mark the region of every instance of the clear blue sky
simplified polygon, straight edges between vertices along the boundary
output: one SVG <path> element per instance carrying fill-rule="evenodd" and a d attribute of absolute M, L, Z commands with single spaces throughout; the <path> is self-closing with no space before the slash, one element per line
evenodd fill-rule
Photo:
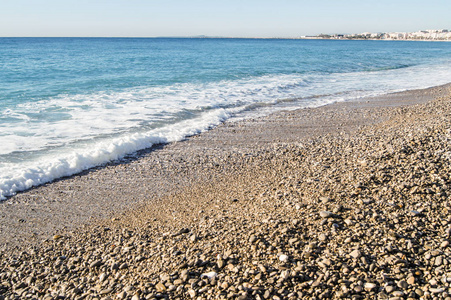
<path fill-rule="evenodd" d="M 296 0 L 122 0 L 0 0 L 0 36 L 133 36 L 142 37 L 165 36 L 193 36 L 198 35 L 248 37 L 295 37 L 303 35 L 314 35 L 322 33 L 350 33 L 400 31 L 415 31 L 425 29 L 451 29 L 451 0 L 437 0 L 420 1 L 414 0 L 378 0 L 374 1 L 358 0 L 314 0 L 310 1 Z"/>

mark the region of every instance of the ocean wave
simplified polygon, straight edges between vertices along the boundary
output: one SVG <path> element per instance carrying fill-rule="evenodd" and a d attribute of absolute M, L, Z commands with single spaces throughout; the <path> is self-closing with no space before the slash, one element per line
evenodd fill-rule
<path fill-rule="evenodd" d="M 14 107 L 0 111 L 0 117 L 15 117 L 15 122 L 4 122 L 0 124 L 0 131 L 3 141 L 0 145 L 0 199 L 20 191 L 95 167 L 156 144 L 177 141 L 215 126 L 232 117 L 246 118 L 251 116 L 267 114 L 277 110 L 320 106 L 335 102 L 404 90 L 422 88 L 447 83 L 451 75 L 450 61 L 439 65 L 427 65 L 396 68 L 381 71 L 325 74 L 277 74 L 205 83 L 180 83 L 163 86 L 144 87 L 114 91 L 60 96 L 35 102 L 21 103 Z M 45 118 L 47 112 L 51 117 Z"/>
<path fill-rule="evenodd" d="M 223 109 L 218 109 L 202 115 L 198 118 L 189 120 L 185 120 L 169 126 L 144 133 L 136 133 L 128 136 L 124 136 L 110 140 L 97 142 L 89 145 L 68 151 L 63 152 L 56 158 L 52 155 L 42 157 L 32 165 L 28 162 L 4 166 L 0 178 L 0 199 L 3 200 L 17 192 L 26 190 L 52 181 L 56 179 L 73 175 L 94 167 L 122 158 L 126 155 L 151 147 L 157 144 L 179 141 L 189 136 L 197 134 L 218 125 L 229 117 L 229 112 Z"/>
<path fill-rule="evenodd" d="M 377 72 L 382 71 L 395 70 L 409 68 L 417 65 L 413 64 L 401 64 L 403 65 L 386 66 L 374 68 L 367 68 L 363 70 L 366 72 Z"/>

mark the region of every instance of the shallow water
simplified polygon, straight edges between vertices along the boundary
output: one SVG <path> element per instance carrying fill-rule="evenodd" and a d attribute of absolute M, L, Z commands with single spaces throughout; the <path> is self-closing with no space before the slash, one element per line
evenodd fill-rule
<path fill-rule="evenodd" d="M 334 102 L 404 90 L 423 88 L 448 83 L 451 76 L 451 44 L 434 42 L 296 40 L 215 39 L 52 38 L 0 38 L 0 199 L 19 191 L 111 161 L 158 143 L 176 141 L 211 128 L 230 118 L 243 118 L 270 113 L 277 110 L 319 106 Z"/>

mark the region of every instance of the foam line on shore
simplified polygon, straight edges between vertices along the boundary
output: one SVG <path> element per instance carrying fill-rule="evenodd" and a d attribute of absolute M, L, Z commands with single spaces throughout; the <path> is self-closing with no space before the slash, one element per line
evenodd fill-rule
<path fill-rule="evenodd" d="M 2 174 L 0 178 L 0 200 L 4 200 L 18 192 L 26 190 L 36 186 L 50 182 L 56 179 L 74 175 L 90 168 L 102 165 L 106 163 L 120 159 L 129 154 L 151 147 L 156 144 L 168 143 L 183 140 L 185 137 L 197 134 L 218 125 L 229 117 L 229 113 L 223 109 L 219 109 L 204 114 L 199 118 L 189 120 L 185 120 L 169 126 L 159 129 L 152 130 L 146 133 L 136 133 L 132 135 L 113 139 L 112 141 L 100 142 L 89 144 L 83 148 L 67 150 L 66 154 L 55 159 L 51 154 L 43 156 L 33 167 L 27 163 L 15 164 L 10 167 L 11 173 Z"/>

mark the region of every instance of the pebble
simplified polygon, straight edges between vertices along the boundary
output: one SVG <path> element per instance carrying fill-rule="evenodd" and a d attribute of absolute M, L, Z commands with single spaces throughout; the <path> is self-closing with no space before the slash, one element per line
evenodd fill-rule
<path fill-rule="evenodd" d="M 408 283 L 404 280 L 400 280 L 397 284 L 398 287 L 402 289 L 407 289 L 408 287 Z"/>
<path fill-rule="evenodd" d="M 354 291 L 357 293 L 361 293 L 363 291 L 363 287 L 360 285 L 358 285 L 354 287 Z"/>
<path fill-rule="evenodd" d="M 203 273 L 201 276 L 201 278 L 205 277 L 209 279 L 213 279 L 217 277 L 218 274 L 217 273 L 212 271 L 213 272 Z"/>
<path fill-rule="evenodd" d="M 155 287 L 157 292 L 164 292 L 166 291 L 166 287 L 163 283 L 159 282 Z"/>
<path fill-rule="evenodd" d="M 376 284 L 367 282 L 367 283 L 364 284 L 364 288 L 367 290 L 372 290 L 376 288 L 377 286 Z"/>
<path fill-rule="evenodd" d="M 279 256 L 279 260 L 282 262 L 287 262 L 289 258 L 287 255 L 283 254 Z"/>
<path fill-rule="evenodd" d="M 224 260 L 221 259 L 217 261 L 217 265 L 219 269 L 222 269 L 223 268 L 225 264 Z"/>
<path fill-rule="evenodd" d="M 437 256 L 435 259 L 434 265 L 437 266 L 441 266 L 443 262 L 443 257 L 441 256 Z"/>
<path fill-rule="evenodd" d="M 328 211 L 320 211 L 319 215 L 320 215 L 321 218 L 332 218 L 334 214 L 332 212 Z"/>
<path fill-rule="evenodd" d="M 388 294 L 392 293 L 395 289 L 394 286 L 390 285 L 386 285 L 388 286 L 385 286 L 385 290 Z"/>
<path fill-rule="evenodd" d="M 196 297 L 197 294 L 195 290 L 191 289 L 188 291 L 189 296 L 192 298 Z"/>
<path fill-rule="evenodd" d="M 393 297 L 402 297 L 404 296 L 404 292 L 400 291 L 394 291 L 391 293 Z"/>
<path fill-rule="evenodd" d="M 446 230 L 446 235 L 449 237 L 451 237 L 451 224 Z"/>
<path fill-rule="evenodd" d="M 355 259 L 357 259 L 361 257 L 362 255 L 360 251 L 356 249 L 352 251 L 349 255 Z"/>
<path fill-rule="evenodd" d="M 97 261 L 93 261 L 90 265 L 91 268 L 98 267 L 102 265 L 102 261 L 100 260 L 95 260 Z"/>
<path fill-rule="evenodd" d="M 62 238 L 63 238 L 63 236 L 58 234 L 57 234 L 53 236 L 53 240 L 58 240 Z"/>
<path fill-rule="evenodd" d="M 436 294 L 443 293 L 445 290 L 442 288 L 430 288 L 429 290 L 432 294 Z"/>

